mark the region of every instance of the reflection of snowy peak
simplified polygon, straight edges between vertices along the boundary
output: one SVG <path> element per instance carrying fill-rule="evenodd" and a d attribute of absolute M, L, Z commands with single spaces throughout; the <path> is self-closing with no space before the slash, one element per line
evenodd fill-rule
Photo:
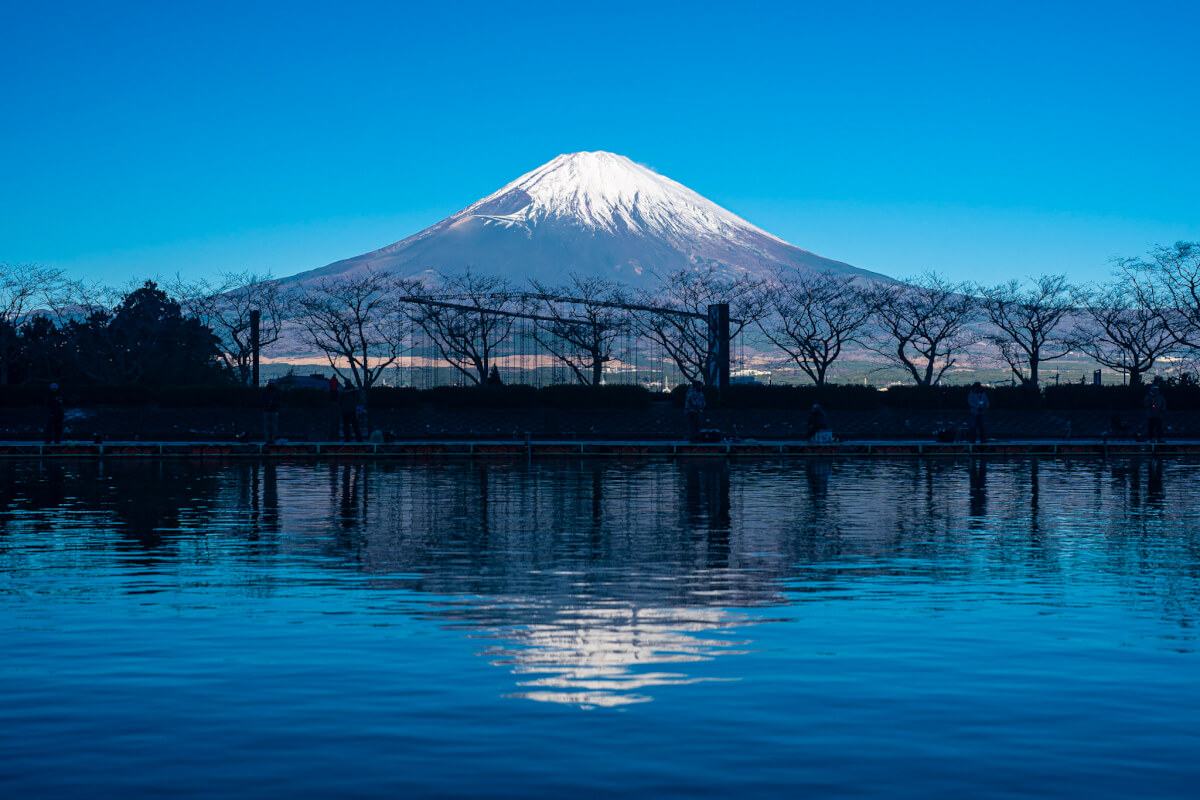
<path fill-rule="evenodd" d="M 634 285 L 650 285 L 654 276 L 687 267 L 714 267 L 729 274 L 748 273 L 764 276 L 776 265 L 880 277 L 795 247 L 749 223 L 684 186 L 620 155 L 604 152 L 583 152 L 561 155 L 452 216 L 412 236 L 381 249 L 294 277 L 300 281 L 372 269 L 405 275 L 459 271 L 469 267 L 478 272 L 505 276 L 521 284 L 531 277 L 550 284 L 559 283 L 570 272 L 603 277 Z"/>

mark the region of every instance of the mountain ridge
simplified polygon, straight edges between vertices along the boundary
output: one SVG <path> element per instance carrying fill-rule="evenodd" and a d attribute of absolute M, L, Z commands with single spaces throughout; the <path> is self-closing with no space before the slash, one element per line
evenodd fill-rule
<path fill-rule="evenodd" d="M 284 281 L 298 283 L 373 270 L 409 277 L 428 276 L 470 269 L 480 273 L 504 276 L 523 284 L 529 277 L 550 284 L 561 283 L 569 273 L 607 278 L 630 286 L 649 288 L 657 277 L 684 268 L 712 268 L 731 277 L 743 274 L 766 278 L 777 266 L 854 275 L 873 280 L 892 282 L 891 278 L 803 250 L 757 227 L 679 183 L 616 153 L 598 151 L 562 154 L 446 218 L 410 236 L 376 250 L 291 276 Z"/>

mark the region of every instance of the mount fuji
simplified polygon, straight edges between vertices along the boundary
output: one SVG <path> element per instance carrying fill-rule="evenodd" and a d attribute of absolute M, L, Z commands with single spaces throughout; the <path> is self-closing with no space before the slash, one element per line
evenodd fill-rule
<path fill-rule="evenodd" d="M 621 155 L 601 151 L 563 154 L 433 226 L 383 248 L 292 276 L 286 282 L 306 283 L 316 279 L 352 275 L 370 270 L 408 277 L 453 273 L 469 268 L 478 273 L 505 277 L 522 284 L 530 278 L 552 285 L 562 283 L 569 273 L 606 278 L 633 287 L 652 287 L 656 277 L 684 268 L 713 268 L 732 277 L 743 273 L 765 278 L 777 266 L 861 276 L 867 279 L 892 282 L 886 277 L 808 252 L 758 228 L 688 188 Z"/>

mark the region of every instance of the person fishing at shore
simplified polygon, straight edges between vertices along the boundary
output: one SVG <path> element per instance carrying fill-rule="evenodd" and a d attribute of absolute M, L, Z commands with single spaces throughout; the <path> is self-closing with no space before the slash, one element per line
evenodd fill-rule
<path fill-rule="evenodd" d="M 271 380 L 267 384 L 263 392 L 264 432 L 264 440 L 266 444 L 273 444 L 278 436 L 279 413 L 282 403 L 282 397 L 279 389 L 275 381 Z"/>
<path fill-rule="evenodd" d="M 329 378 L 328 385 L 330 408 L 330 441 L 337 441 L 340 435 L 341 417 L 339 399 L 340 384 L 337 375 L 335 374 Z"/>
<path fill-rule="evenodd" d="M 814 404 L 807 419 L 807 438 L 810 442 L 817 438 L 820 433 L 825 431 L 831 432 L 831 426 L 827 415 L 823 408 L 818 404 Z"/>
<path fill-rule="evenodd" d="M 47 414 L 47 422 L 44 437 L 44 444 L 61 444 L 65 415 L 65 401 L 57 383 L 51 383 L 49 387 L 49 393 L 46 400 Z"/>
<path fill-rule="evenodd" d="M 986 412 L 990 406 L 990 402 L 980 382 L 975 382 L 968 393 L 967 402 L 971 417 L 968 439 L 981 443 L 986 441 Z"/>
<path fill-rule="evenodd" d="M 1143 405 L 1146 410 L 1147 424 L 1147 437 L 1148 441 L 1164 442 L 1163 433 L 1163 416 L 1167 407 L 1166 401 L 1157 384 L 1152 384 L 1143 400 Z"/>
<path fill-rule="evenodd" d="M 344 442 L 350 442 L 352 433 L 356 442 L 363 442 L 362 430 L 359 419 L 360 392 L 354 388 L 349 379 L 344 379 L 342 388 L 339 393 L 339 405 L 342 423 L 342 437 Z"/>
<path fill-rule="evenodd" d="M 693 380 L 686 393 L 685 398 L 684 409 L 687 426 L 688 440 L 695 441 L 699 436 L 701 416 L 706 407 L 706 400 L 701 383 Z"/>

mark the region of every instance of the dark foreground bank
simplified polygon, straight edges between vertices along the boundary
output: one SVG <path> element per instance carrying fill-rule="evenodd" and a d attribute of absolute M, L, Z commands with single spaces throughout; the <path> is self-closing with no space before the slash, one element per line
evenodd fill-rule
<path fill-rule="evenodd" d="M 672 441 L 686 438 L 686 423 L 682 411 L 667 403 L 655 403 L 644 409 L 444 408 L 370 409 L 363 434 L 378 430 L 403 441 L 533 440 L 578 441 Z M 242 433 L 253 443 L 264 439 L 263 414 L 259 409 L 213 408 L 74 407 L 66 410 L 63 441 L 233 441 Z M 1145 416 L 1137 411 L 1117 413 L 1100 410 L 994 410 L 988 413 L 988 438 L 1000 440 L 1064 440 L 1106 437 L 1112 440 L 1133 440 L 1145 433 Z M 964 410 L 899 409 L 886 407 L 873 410 L 827 409 L 834 436 L 844 441 L 932 441 L 937 428 L 965 432 L 969 413 Z M 706 412 L 702 424 L 723 439 L 793 441 L 806 438 L 807 409 L 719 409 Z M 325 408 L 285 408 L 280 412 L 278 437 L 293 442 L 327 442 L 334 439 L 335 415 Z M 0 409 L 0 441 L 42 442 L 48 412 L 37 407 Z M 1200 438 L 1200 410 L 1167 412 L 1165 436 L 1169 440 Z"/>

